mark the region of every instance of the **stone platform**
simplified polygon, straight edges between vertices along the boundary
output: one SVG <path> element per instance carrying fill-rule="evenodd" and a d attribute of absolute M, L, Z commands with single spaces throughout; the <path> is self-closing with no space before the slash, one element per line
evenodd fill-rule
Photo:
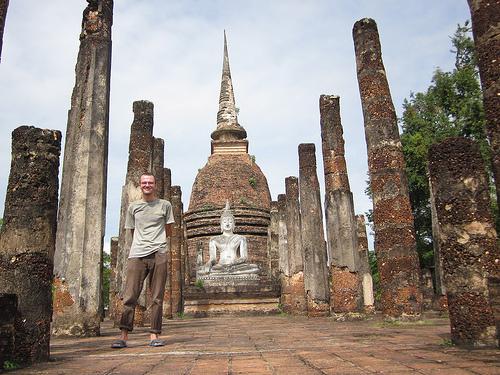
<path fill-rule="evenodd" d="M 39 375 L 142 374 L 146 375 L 185 374 L 284 374 L 288 375 L 337 374 L 500 374 L 500 351 L 496 349 L 460 349 L 450 345 L 450 327 L 448 318 L 427 318 L 419 323 L 387 324 L 377 317 L 370 321 L 336 322 L 330 318 L 311 318 L 274 315 L 270 316 L 205 318 L 166 321 L 163 327 L 168 346 L 156 348 L 147 346 L 149 336 L 146 328 L 137 329 L 130 336 L 129 347 L 125 349 L 111 349 L 110 344 L 116 338 L 117 328 L 113 329 L 110 322 L 105 322 L 102 328 L 103 337 L 74 339 L 53 339 L 51 343 L 52 361 L 12 372 L 17 375 Z"/>
<path fill-rule="evenodd" d="M 224 315 L 251 315 L 279 313 L 279 290 L 278 286 L 269 282 L 263 283 L 261 279 L 261 283 L 250 284 L 247 280 L 245 285 L 235 284 L 222 286 L 212 285 L 201 288 L 191 287 L 186 290 L 184 296 L 184 313 L 186 316 L 201 317 Z"/>

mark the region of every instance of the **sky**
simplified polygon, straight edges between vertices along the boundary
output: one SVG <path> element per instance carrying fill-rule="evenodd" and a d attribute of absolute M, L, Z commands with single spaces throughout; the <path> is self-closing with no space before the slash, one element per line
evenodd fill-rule
<path fill-rule="evenodd" d="M 320 94 L 339 95 L 348 171 L 356 213 L 364 213 L 373 206 L 365 193 L 367 174 L 367 160 L 362 111 L 357 81 L 352 29 L 357 20 L 368 16 L 377 22 L 386 72 L 398 117 L 402 116 L 403 102 L 413 92 L 426 91 L 436 68 L 451 70 L 454 63 L 450 39 L 458 25 L 471 17 L 466 0 L 428 0 L 410 1 L 388 0 L 216 0 L 212 1 L 190 0 L 115 0 L 111 78 L 107 204 L 105 249 L 109 249 L 109 238 L 118 234 L 121 188 L 125 180 L 133 100 L 148 100 L 154 102 L 154 136 L 165 139 L 165 166 L 171 168 L 173 185 L 181 185 L 184 210 L 188 211 L 191 188 L 198 170 L 204 166 L 210 153 L 210 133 L 215 129 L 223 58 L 223 30 L 227 33 L 229 55 L 236 105 L 239 109 L 239 122 L 248 132 L 249 150 L 266 176 L 273 201 L 284 191 L 284 178 L 298 175 L 298 144 L 315 143 L 319 178 L 322 197 L 324 193 L 319 114 L 319 98 Z M 87 2 L 83 0 L 11 0 L 7 13 L 0 70 L 0 210 L 2 217 L 11 159 L 11 132 L 19 126 L 28 125 L 62 131 L 64 145 L 68 112 L 74 83 L 82 15 Z"/>

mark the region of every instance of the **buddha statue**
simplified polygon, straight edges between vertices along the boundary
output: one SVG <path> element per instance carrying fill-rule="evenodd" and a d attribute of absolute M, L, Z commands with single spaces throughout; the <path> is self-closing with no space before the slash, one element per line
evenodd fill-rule
<path fill-rule="evenodd" d="M 234 233 L 235 224 L 235 220 L 229 206 L 229 202 L 226 202 L 226 206 L 223 210 L 220 221 L 222 234 L 210 238 L 209 245 L 209 254 L 210 258 L 208 262 L 198 269 L 198 275 L 235 275 L 258 274 L 260 270 L 258 265 L 248 263 L 247 241 L 244 236 Z M 217 262 L 217 252 L 219 252 L 219 259 Z"/>

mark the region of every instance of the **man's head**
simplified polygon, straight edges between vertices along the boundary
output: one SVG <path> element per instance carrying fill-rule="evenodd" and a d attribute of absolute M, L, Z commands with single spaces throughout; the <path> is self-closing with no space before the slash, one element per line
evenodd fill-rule
<path fill-rule="evenodd" d="M 143 197 L 143 198 L 147 200 L 156 198 L 156 187 L 155 178 L 152 174 L 146 173 L 140 176 L 140 187 Z"/>

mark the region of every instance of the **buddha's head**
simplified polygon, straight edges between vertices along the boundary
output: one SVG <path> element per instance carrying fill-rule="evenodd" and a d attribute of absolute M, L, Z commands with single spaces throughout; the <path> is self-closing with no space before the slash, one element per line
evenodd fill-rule
<path fill-rule="evenodd" d="M 222 232 L 233 232 L 233 231 L 235 227 L 235 220 L 231 210 L 230 211 L 229 201 L 226 201 L 226 205 L 222 212 L 220 220 L 220 223 Z"/>

